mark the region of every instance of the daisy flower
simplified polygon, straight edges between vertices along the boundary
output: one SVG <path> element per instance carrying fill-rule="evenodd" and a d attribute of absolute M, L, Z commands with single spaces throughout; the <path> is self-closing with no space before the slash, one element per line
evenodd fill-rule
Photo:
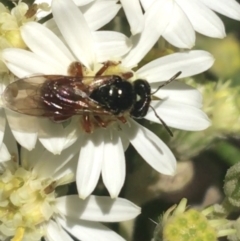
<path fill-rule="evenodd" d="M 219 13 L 235 20 L 240 20 L 240 4 L 234 0 L 215 0 L 211 1 L 205 0 L 137 0 L 133 1 L 121 0 L 122 5 L 131 27 L 131 30 L 135 29 L 139 29 L 143 32 L 141 36 L 143 37 L 145 31 L 146 38 L 152 38 L 152 45 L 155 44 L 159 37 L 161 36 L 174 46 L 181 48 L 192 48 L 195 43 L 195 31 L 204 35 L 215 38 L 222 38 L 226 36 L 223 22 L 215 12 Z M 136 19 L 143 19 L 140 23 L 138 28 L 136 28 Z M 140 10 L 140 4 L 145 11 L 144 15 Z M 132 38 L 137 42 L 137 35 Z M 140 32 L 132 31 L 132 35 Z"/>
<path fill-rule="evenodd" d="M 29 152 L 25 149 L 21 149 L 21 157 L 19 162 L 15 140 L 7 132 L 3 143 L 0 148 L 0 177 L 1 193 L 0 200 L 1 204 L 0 213 L 0 237 L 2 241 L 6 240 L 19 241 L 35 241 L 44 239 L 60 241 L 73 240 L 72 236 L 80 240 L 109 240 L 124 241 L 123 238 L 99 222 L 118 222 L 135 218 L 140 212 L 140 208 L 127 200 L 119 198 L 113 200 L 109 197 L 90 196 L 85 200 L 79 199 L 78 195 L 63 195 L 65 189 L 60 187 L 75 180 L 76 162 L 72 146 L 68 149 L 63 151 L 62 156 L 57 156 L 50 153 L 38 143 L 34 151 Z M 8 152 L 6 146 L 11 148 Z"/>
<path fill-rule="evenodd" d="M 81 12 L 72 1 L 58 0 L 53 0 L 52 5 L 53 15 L 66 45 L 47 28 L 37 23 L 30 23 L 21 28 L 22 37 L 32 52 L 19 49 L 8 49 L 4 51 L 3 57 L 7 66 L 17 77 L 22 78 L 30 75 L 45 74 L 69 75 L 69 66 L 72 67 L 74 63 L 79 66 L 84 76 L 95 76 L 104 67 L 104 63 L 111 63 L 102 75 L 115 75 L 128 77 L 129 83 L 133 83 L 137 79 L 143 79 L 146 85 L 150 85 L 152 92 L 181 70 L 181 77 L 191 76 L 207 70 L 213 63 L 213 57 L 205 51 L 193 51 L 182 53 L 177 53 L 154 60 L 136 71 L 131 68 L 137 65 L 143 57 L 139 47 L 139 52 L 132 56 L 132 50 L 128 40 L 125 36 L 119 33 L 108 31 L 102 31 L 94 32 L 90 30 Z M 131 118 L 128 111 L 119 116 L 113 115 L 105 117 L 97 116 L 98 122 L 94 116 L 90 114 L 90 122 L 92 126 L 91 133 L 86 133 L 86 128 L 83 124 L 85 120 L 82 115 L 75 116 L 65 122 L 56 124 L 47 118 L 37 118 L 6 110 L 9 123 L 15 137 L 19 143 L 28 149 L 34 148 L 37 138 L 50 152 L 57 154 L 70 145 L 80 136 L 79 146 L 80 152 L 77 170 L 77 185 L 80 197 L 85 198 L 92 192 L 102 174 L 103 181 L 112 197 L 117 197 L 123 185 L 126 173 L 124 153 L 130 142 L 148 163 L 159 172 L 169 175 L 173 175 L 176 167 L 176 161 L 174 156 L 167 146 L 153 133 L 139 124 Z M 154 100 L 150 103 L 167 126 L 185 130 L 199 131 L 209 127 L 209 121 L 206 115 L 201 111 L 202 97 L 198 91 L 180 82 L 173 81 L 153 94 Z M 160 123 L 153 110 L 150 109 L 144 118 Z M 142 43 L 141 49 L 145 50 L 145 43 Z M 100 127 L 100 123 L 104 124 L 105 128 Z"/>

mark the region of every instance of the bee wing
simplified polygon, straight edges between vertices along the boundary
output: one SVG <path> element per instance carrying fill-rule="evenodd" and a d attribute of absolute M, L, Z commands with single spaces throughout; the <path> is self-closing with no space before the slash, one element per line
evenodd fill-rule
<path fill-rule="evenodd" d="M 14 111 L 24 114 L 36 116 L 41 116 L 43 115 L 45 111 L 44 110 L 40 104 L 41 103 L 40 99 L 40 95 L 39 91 L 43 83 L 47 80 L 47 76 L 41 75 L 43 76 L 35 76 L 18 80 L 8 85 L 4 91 L 2 95 L 2 99 L 4 106 Z"/>
<path fill-rule="evenodd" d="M 42 89 L 43 85 L 46 81 L 65 81 L 67 86 L 69 82 L 73 82 L 75 86 L 81 86 L 87 89 L 88 87 L 82 83 L 83 79 L 87 80 L 94 77 L 87 78 L 73 77 L 58 75 L 39 75 L 26 78 L 20 79 L 8 85 L 3 93 L 2 97 L 3 103 L 5 107 L 17 112 L 28 115 L 36 116 L 49 117 L 57 117 L 55 116 L 64 117 L 64 116 L 69 117 L 73 115 L 80 115 L 90 113 L 101 115 L 111 115 L 111 113 L 105 110 L 92 100 L 88 96 L 84 91 L 76 91 L 71 88 L 69 94 L 72 94 L 71 91 L 80 98 L 72 104 L 66 106 L 62 106 L 61 110 L 53 105 L 51 108 L 46 107 L 43 103 Z"/>

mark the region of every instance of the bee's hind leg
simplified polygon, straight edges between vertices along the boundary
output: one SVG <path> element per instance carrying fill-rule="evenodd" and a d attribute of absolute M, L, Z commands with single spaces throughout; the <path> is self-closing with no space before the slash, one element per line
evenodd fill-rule
<path fill-rule="evenodd" d="M 88 114 L 84 114 L 86 115 L 83 115 L 82 122 L 82 126 L 85 132 L 88 133 L 92 133 L 93 131 L 91 120 L 89 115 Z"/>
<path fill-rule="evenodd" d="M 106 122 L 99 116 L 94 115 L 94 118 L 99 126 L 103 128 L 106 128 L 108 124 L 107 122 Z"/>
<path fill-rule="evenodd" d="M 70 76 L 79 77 L 83 77 L 83 68 L 86 68 L 79 62 L 72 62 L 68 68 L 68 73 Z"/>

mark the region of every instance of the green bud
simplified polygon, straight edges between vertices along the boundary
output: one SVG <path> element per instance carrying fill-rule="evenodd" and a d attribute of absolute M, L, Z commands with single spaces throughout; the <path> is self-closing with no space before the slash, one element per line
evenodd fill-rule
<path fill-rule="evenodd" d="M 179 205 L 175 205 L 167 210 L 165 214 L 162 217 L 154 232 L 154 237 L 152 241 L 213 241 L 217 241 L 218 237 L 225 236 L 236 232 L 236 229 L 226 228 L 228 220 L 224 219 L 213 219 L 212 216 L 214 210 L 213 206 L 200 211 L 193 209 L 186 209 L 187 205 L 187 199 L 182 199 Z"/>
<path fill-rule="evenodd" d="M 225 177 L 224 184 L 224 192 L 226 196 L 226 198 L 231 205 L 235 207 L 240 207 L 240 162 L 229 168 Z"/>

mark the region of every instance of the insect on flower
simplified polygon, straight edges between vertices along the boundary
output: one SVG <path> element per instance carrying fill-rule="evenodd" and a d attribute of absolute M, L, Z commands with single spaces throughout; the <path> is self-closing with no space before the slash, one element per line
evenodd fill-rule
<path fill-rule="evenodd" d="M 173 134 L 163 120 L 159 117 L 154 108 L 150 105 L 151 101 L 151 96 L 164 86 L 177 78 L 182 73 L 178 71 L 171 79 L 159 86 L 152 94 L 150 85 L 146 80 L 140 79 L 130 82 L 129 79 L 133 76 L 133 72 L 128 72 L 117 75 L 103 75 L 106 70 L 111 66 L 116 65 L 116 63 L 110 62 L 105 62 L 100 70 L 93 76 L 83 76 L 83 67 L 79 62 L 74 62 L 69 69 L 70 76 L 56 75 L 39 75 L 20 79 L 8 85 L 2 96 L 5 107 L 17 112 L 28 115 L 43 117 L 47 117 L 51 119 L 55 122 L 61 122 L 66 120 L 75 115 L 82 115 L 82 125 L 84 130 L 89 133 L 92 132 L 92 123 L 94 122 L 96 126 L 105 128 L 111 121 L 116 120 L 126 123 L 126 116 L 130 116 L 133 118 L 143 118 L 151 107 L 156 116 L 171 135 Z"/>

